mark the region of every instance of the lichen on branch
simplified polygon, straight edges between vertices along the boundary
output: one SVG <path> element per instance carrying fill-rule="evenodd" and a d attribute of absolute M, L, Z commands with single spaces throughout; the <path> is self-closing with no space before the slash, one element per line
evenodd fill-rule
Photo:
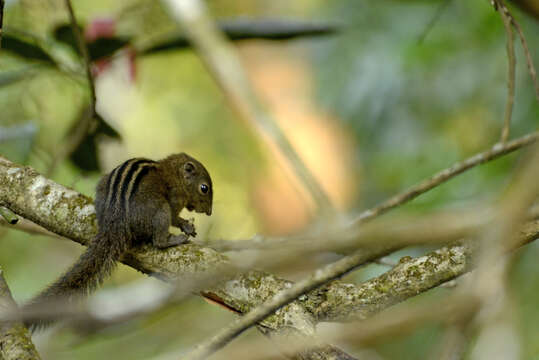
<path fill-rule="evenodd" d="M 334 281 L 301 297 L 261 323 L 268 329 L 280 329 L 283 325 L 297 327 L 297 331 L 307 331 L 308 327 L 301 328 L 300 324 L 305 324 L 305 314 L 311 314 L 314 324 L 321 321 L 344 321 L 367 318 L 392 305 L 414 296 L 465 273 L 471 265 L 470 258 L 474 248 L 465 245 L 455 245 L 442 248 L 424 256 L 414 259 L 403 259 L 399 265 L 382 275 L 359 285 L 350 284 Z M 0 205 L 5 206 L 19 215 L 31 220 L 53 232 L 84 244 L 88 243 L 96 232 L 95 215 L 91 199 L 44 177 L 31 168 L 15 164 L 4 158 L 0 158 Z M 154 274 L 165 280 L 187 277 L 228 264 L 230 259 L 217 251 L 194 244 L 188 244 L 163 250 L 146 245 L 133 250 L 124 262 L 142 272 Z M 281 291 L 291 286 L 291 282 L 264 271 L 253 270 L 241 273 L 202 293 L 212 294 L 212 300 L 219 302 L 239 313 L 246 313 Z M 535 220 L 525 224 L 518 245 L 534 240 L 539 236 L 539 221 Z"/>

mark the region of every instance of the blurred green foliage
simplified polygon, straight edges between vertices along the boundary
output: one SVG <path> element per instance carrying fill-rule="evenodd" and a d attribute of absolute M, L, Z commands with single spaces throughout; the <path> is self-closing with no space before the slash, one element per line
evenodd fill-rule
<path fill-rule="evenodd" d="M 368 207 L 467 156 L 487 148 L 499 140 L 506 96 L 506 72 L 505 35 L 502 23 L 487 1 L 451 0 L 434 23 L 428 27 L 443 1 L 371 1 L 361 0 L 309 1 L 208 1 L 214 17 L 246 15 L 335 20 L 345 25 L 340 35 L 281 44 L 294 52 L 299 52 L 313 64 L 317 102 L 338 118 L 357 140 L 358 169 L 361 175 L 361 197 L 356 209 Z M 256 176 L 264 172 L 263 146 L 246 127 L 235 119 L 220 91 L 193 52 L 184 49 L 136 58 L 136 76 L 132 84 L 122 76 L 100 80 L 99 86 L 113 107 L 98 103 L 98 110 L 121 137 L 120 142 L 105 138 L 101 142 L 100 160 L 104 171 L 132 156 L 161 157 L 175 151 L 187 151 L 199 158 L 211 169 L 216 189 L 213 218 L 196 217 L 200 234 L 213 238 L 245 238 L 259 230 L 248 192 Z M 66 64 L 67 68 L 0 52 L 0 153 L 17 162 L 28 164 L 45 173 L 89 96 L 74 49 L 54 42 L 53 29 L 68 19 L 61 0 L 10 2 L 6 10 L 6 25 L 38 36 L 44 48 Z M 148 320 L 128 323 L 135 329 L 125 334 L 115 330 L 93 336 L 77 344 L 77 336 L 66 332 L 52 338 L 45 334 L 37 338 L 42 353 L 52 359 L 88 359 L 105 358 L 146 359 L 193 344 L 201 337 L 191 327 L 200 327 L 204 335 L 230 320 L 231 315 L 195 298 L 176 310 L 165 311 Z M 0 240 L 0 263 L 17 300 L 27 299 L 66 269 L 82 249 L 74 243 L 2 229 Z M 412 202 L 397 212 L 423 213 L 438 208 L 463 208 L 493 201 L 502 191 L 518 155 L 513 155 L 473 170 Z M 177 28 L 157 2 L 134 0 L 73 0 L 80 22 L 88 22 L 97 17 L 117 18 L 118 32 L 141 44 Z M 517 300 L 525 360 L 539 358 L 539 262 L 539 246 L 533 243 L 520 251 L 510 280 Z M 520 45 L 516 41 L 517 57 L 516 97 L 511 133 L 513 137 L 538 129 L 539 111 Z M 440 331 L 430 326 L 375 348 L 386 359 L 418 359 L 427 356 L 439 338 Z M 91 196 L 100 174 L 83 172 L 67 160 L 53 172 L 52 179 Z M 525 32 L 537 68 L 539 59 L 539 22 L 513 9 Z M 123 265 L 106 284 L 114 285 L 140 277 Z M 358 280 L 372 275 L 372 268 L 354 275 Z"/>
<path fill-rule="evenodd" d="M 373 2 L 361 1 L 340 1 L 330 7 L 336 16 L 349 25 L 349 29 L 339 36 L 318 45 L 315 52 L 318 75 L 318 99 L 354 129 L 361 145 L 357 148 L 364 168 L 363 205 L 372 204 L 456 161 L 488 147 L 498 141 L 505 106 L 507 61 L 505 49 L 505 32 L 497 13 L 482 2 L 450 1 L 432 27 L 427 26 L 442 2 L 386 1 Z M 494 164 L 495 170 L 486 172 L 474 170 L 474 175 L 467 175 L 467 181 L 445 185 L 434 191 L 446 193 L 443 197 L 431 197 L 430 208 L 469 198 L 473 194 L 485 194 L 485 190 L 497 191 L 500 177 L 504 178 L 512 162 L 501 161 Z M 512 127 L 513 137 L 536 129 L 539 110 L 526 66 L 521 46 L 517 42 L 517 91 Z M 525 16 L 521 16 L 517 15 L 528 38 L 534 59 L 539 57 L 538 41 L 539 23 Z M 481 177 L 476 181 L 469 181 L 471 176 Z M 459 190 L 464 190 L 462 196 L 458 196 Z M 423 198 L 414 203 L 427 201 Z"/>

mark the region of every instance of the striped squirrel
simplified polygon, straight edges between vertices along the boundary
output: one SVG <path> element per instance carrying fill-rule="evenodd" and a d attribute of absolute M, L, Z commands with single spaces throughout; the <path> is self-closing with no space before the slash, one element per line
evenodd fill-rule
<path fill-rule="evenodd" d="M 213 191 L 210 175 L 201 163 L 184 153 L 170 155 L 164 159 L 157 161 L 141 158 L 130 159 L 121 164 L 101 179 L 97 186 L 95 204 L 98 226 L 98 233 L 78 260 L 67 272 L 30 302 L 25 308 L 38 311 L 40 304 L 52 304 L 53 300 L 71 299 L 87 294 L 99 286 L 112 271 L 124 253 L 133 246 L 145 242 L 151 242 L 156 248 L 165 248 L 181 244 L 187 241 L 189 236 L 196 236 L 195 226 L 187 220 L 178 216 L 183 207 L 188 210 L 211 215 Z M 45 326 L 50 322 L 43 320 L 28 320 L 27 325 L 33 330 Z M 183 233 L 179 235 L 169 234 L 169 226 L 179 227 Z"/>

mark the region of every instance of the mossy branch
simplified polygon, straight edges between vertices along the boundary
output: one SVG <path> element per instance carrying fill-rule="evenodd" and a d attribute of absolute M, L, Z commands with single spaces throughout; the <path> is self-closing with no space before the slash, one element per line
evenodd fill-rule
<path fill-rule="evenodd" d="M 303 334 L 312 333 L 313 329 L 305 326 L 305 314 L 312 314 L 313 324 L 322 321 L 344 321 L 367 318 L 392 305 L 414 296 L 464 273 L 471 265 L 472 248 L 464 245 L 454 245 L 437 250 L 423 257 L 402 261 L 398 266 L 384 274 L 360 285 L 345 284 L 335 281 L 311 292 L 286 306 L 262 322 L 263 326 L 270 330 L 279 330 L 285 324 Z M 18 215 L 30 220 L 57 234 L 74 240 L 82 244 L 87 244 L 96 232 L 95 212 L 90 198 L 60 185 L 44 177 L 31 168 L 15 164 L 0 156 L 0 205 L 7 207 Z M 132 252 L 124 259 L 125 263 L 142 272 L 155 274 L 166 281 L 191 276 L 229 263 L 228 258 L 216 251 L 193 244 L 189 244 L 160 251 L 147 245 Z M 223 304 L 237 312 L 244 314 L 272 297 L 280 291 L 290 287 L 293 283 L 266 272 L 254 270 L 237 276 L 216 287 L 203 292 L 204 296 Z M 535 220 L 526 224 L 519 245 L 536 239 L 539 235 L 539 221 Z"/>
<path fill-rule="evenodd" d="M 20 321 L 14 321 L 0 324 L 0 359 L 5 360 L 37 360 L 41 359 L 31 339 L 31 337 L 28 331 Z M 0 269 L 0 312 L 8 312 L 16 310 L 16 304 L 12 298 L 11 293 Z"/>
<path fill-rule="evenodd" d="M 73 240 L 84 245 L 88 244 L 96 233 L 96 220 L 94 206 L 90 198 L 54 182 L 28 167 L 15 164 L 0 156 L 0 205 L 54 233 Z M 164 250 L 156 249 L 149 245 L 138 248 L 125 256 L 123 262 L 141 272 L 153 275 L 165 281 L 173 281 L 183 278 L 189 278 L 222 266 L 226 266 L 229 262 L 228 258 L 214 250 L 193 244 L 188 244 Z M 202 295 L 214 294 L 214 300 L 222 303 L 235 312 L 243 313 L 270 297 L 289 283 L 270 274 L 257 271 L 242 274 Z M 268 332 L 278 332 L 281 325 L 287 323 L 287 327 L 293 329 L 297 336 L 310 336 L 314 331 L 314 321 L 306 321 L 307 311 L 300 306 L 291 306 L 274 319 L 263 323 Z M 311 354 L 341 354 L 343 358 L 352 359 L 347 354 L 330 345 L 324 345 Z M 293 324 L 284 321 L 284 317 L 298 320 Z"/>

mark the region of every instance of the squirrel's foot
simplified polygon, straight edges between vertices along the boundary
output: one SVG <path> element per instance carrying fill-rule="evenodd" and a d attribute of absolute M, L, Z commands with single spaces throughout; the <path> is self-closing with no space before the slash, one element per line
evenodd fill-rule
<path fill-rule="evenodd" d="M 194 219 L 188 220 L 181 218 L 180 219 L 179 226 L 182 231 L 188 236 L 190 236 L 194 237 L 197 235 L 194 223 Z"/>

